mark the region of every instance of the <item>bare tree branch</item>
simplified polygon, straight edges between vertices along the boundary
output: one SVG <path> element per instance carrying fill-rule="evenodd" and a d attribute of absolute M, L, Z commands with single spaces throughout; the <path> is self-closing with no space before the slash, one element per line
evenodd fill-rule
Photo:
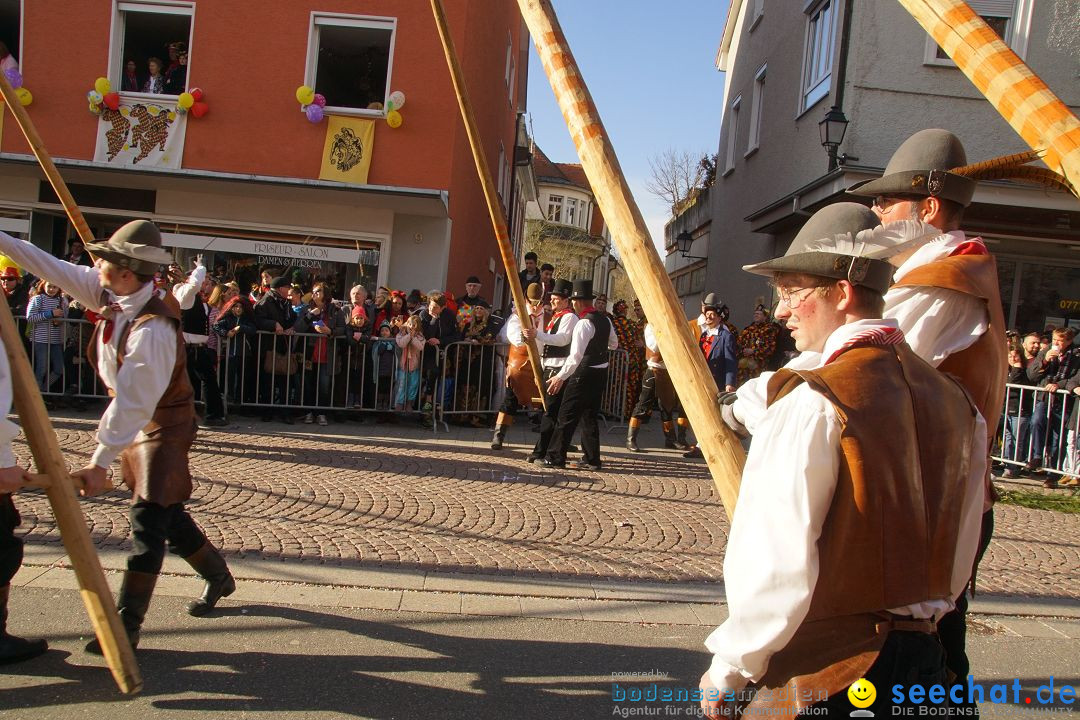
<path fill-rule="evenodd" d="M 651 173 L 651 179 L 646 185 L 646 190 L 669 205 L 673 214 L 678 214 L 688 201 L 692 200 L 700 189 L 705 186 L 707 169 L 702 162 L 703 157 L 710 157 L 706 154 L 669 148 L 661 153 L 650 157 L 649 162 Z"/>

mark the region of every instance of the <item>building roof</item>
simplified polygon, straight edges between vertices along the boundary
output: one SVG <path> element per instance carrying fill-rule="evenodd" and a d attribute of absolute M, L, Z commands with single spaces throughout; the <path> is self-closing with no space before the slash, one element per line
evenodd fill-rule
<path fill-rule="evenodd" d="M 567 185 L 577 187 L 589 193 L 593 192 L 581 164 L 571 163 L 553 163 L 543 152 L 537 144 L 534 154 L 533 165 L 536 178 L 538 183 L 550 183 Z"/>

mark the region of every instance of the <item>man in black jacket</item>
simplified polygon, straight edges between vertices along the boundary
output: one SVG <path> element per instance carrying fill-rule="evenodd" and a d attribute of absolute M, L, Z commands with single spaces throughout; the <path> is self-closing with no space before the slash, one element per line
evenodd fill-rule
<path fill-rule="evenodd" d="M 271 282 L 269 291 L 262 296 L 254 307 L 254 317 L 257 330 L 261 332 L 272 332 L 277 336 L 272 342 L 262 335 L 258 336 L 256 345 L 260 362 L 261 403 L 272 407 L 276 391 L 280 404 L 287 404 L 290 384 L 295 368 L 292 363 L 284 363 L 282 368 L 275 367 L 274 355 L 289 355 L 296 316 L 288 300 L 291 284 L 287 277 L 278 277 Z M 279 418 L 287 424 L 292 424 L 293 419 L 290 413 L 284 411 Z M 262 419 L 269 422 L 272 418 L 272 408 L 268 407 Z M 292 369 L 293 373 L 284 372 L 274 373 L 276 369 Z"/>
<path fill-rule="evenodd" d="M 1031 423 L 1032 456 L 1025 468 L 1029 472 L 1037 471 L 1041 466 L 1053 467 L 1060 461 L 1062 416 L 1068 417 L 1068 412 L 1071 408 L 1071 398 L 1056 395 L 1057 391 L 1065 388 L 1065 384 L 1080 372 L 1080 346 L 1074 345 L 1075 329 L 1062 327 L 1053 330 L 1051 345 L 1047 350 L 1041 352 L 1027 367 L 1028 379 L 1046 392 L 1036 393 Z M 1043 484 L 1048 487 L 1055 487 L 1056 478 L 1048 478 Z"/>

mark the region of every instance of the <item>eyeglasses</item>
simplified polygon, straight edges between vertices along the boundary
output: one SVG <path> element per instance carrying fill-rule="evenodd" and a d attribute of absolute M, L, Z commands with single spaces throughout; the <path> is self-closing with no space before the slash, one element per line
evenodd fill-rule
<path fill-rule="evenodd" d="M 814 290 L 821 286 L 811 286 L 809 287 L 790 289 L 781 287 L 777 287 L 776 289 L 781 301 L 786 304 L 789 309 L 796 309 L 809 297 L 809 293 L 800 296 L 798 293 Z"/>
<path fill-rule="evenodd" d="M 18 278 L 2 278 L 2 282 L 6 283 L 10 282 L 13 283 L 18 282 Z"/>
<path fill-rule="evenodd" d="M 893 206 L 902 202 L 916 202 L 922 199 L 920 196 L 906 196 L 904 195 L 890 196 L 879 195 L 874 198 L 872 205 L 872 210 L 879 215 L 885 213 Z"/>

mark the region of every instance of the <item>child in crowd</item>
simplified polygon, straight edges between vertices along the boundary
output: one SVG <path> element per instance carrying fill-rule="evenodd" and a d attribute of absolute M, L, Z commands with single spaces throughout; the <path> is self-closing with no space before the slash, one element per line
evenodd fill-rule
<path fill-rule="evenodd" d="M 402 322 L 396 340 L 398 346 L 402 349 L 401 358 L 397 372 L 397 395 L 395 405 L 395 410 L 410 412 L 413 410 L 413 402 L 417 398 L 419 389 L 421 361 L 425 340 L 419 316 L 410 316 Z"/>
<path fill-rule="evenodd" d="M 43 394 L 48 392 L 53 383 L 64 375 L 63 328 L 60 320 L 66 316 L 67 304 L 61 293 L 61 287 L 43 280 L 38 285 L 38 292 L 31 299 L 27 308 L 26 317 L 31 324 L 32 355 L 34 370 L 39 389 Z"/>
<path fill-rule="evenodd" d="M 376 393 L 376 410 L 389 410 L 395 369 L 397 365 L 396 359 L 397 345 L 393 336 L 390 323 L 384 321 L 379 327 L 378 339 L 373 342 L 371 352 Z"/>
<path fill-rule="evenodd" d="M 257 334 L 249 303 L 245 297 L 235 296 L 225 303 L 212 327 L 215 333 L 226 340 L 223 354 L 226 367 L 226 378 L 225 387 L 226 397 L 234 403 L 241 404 L 243 400 L 243 389 L 244 367 L 249 354 L 249 341 Z"/>

